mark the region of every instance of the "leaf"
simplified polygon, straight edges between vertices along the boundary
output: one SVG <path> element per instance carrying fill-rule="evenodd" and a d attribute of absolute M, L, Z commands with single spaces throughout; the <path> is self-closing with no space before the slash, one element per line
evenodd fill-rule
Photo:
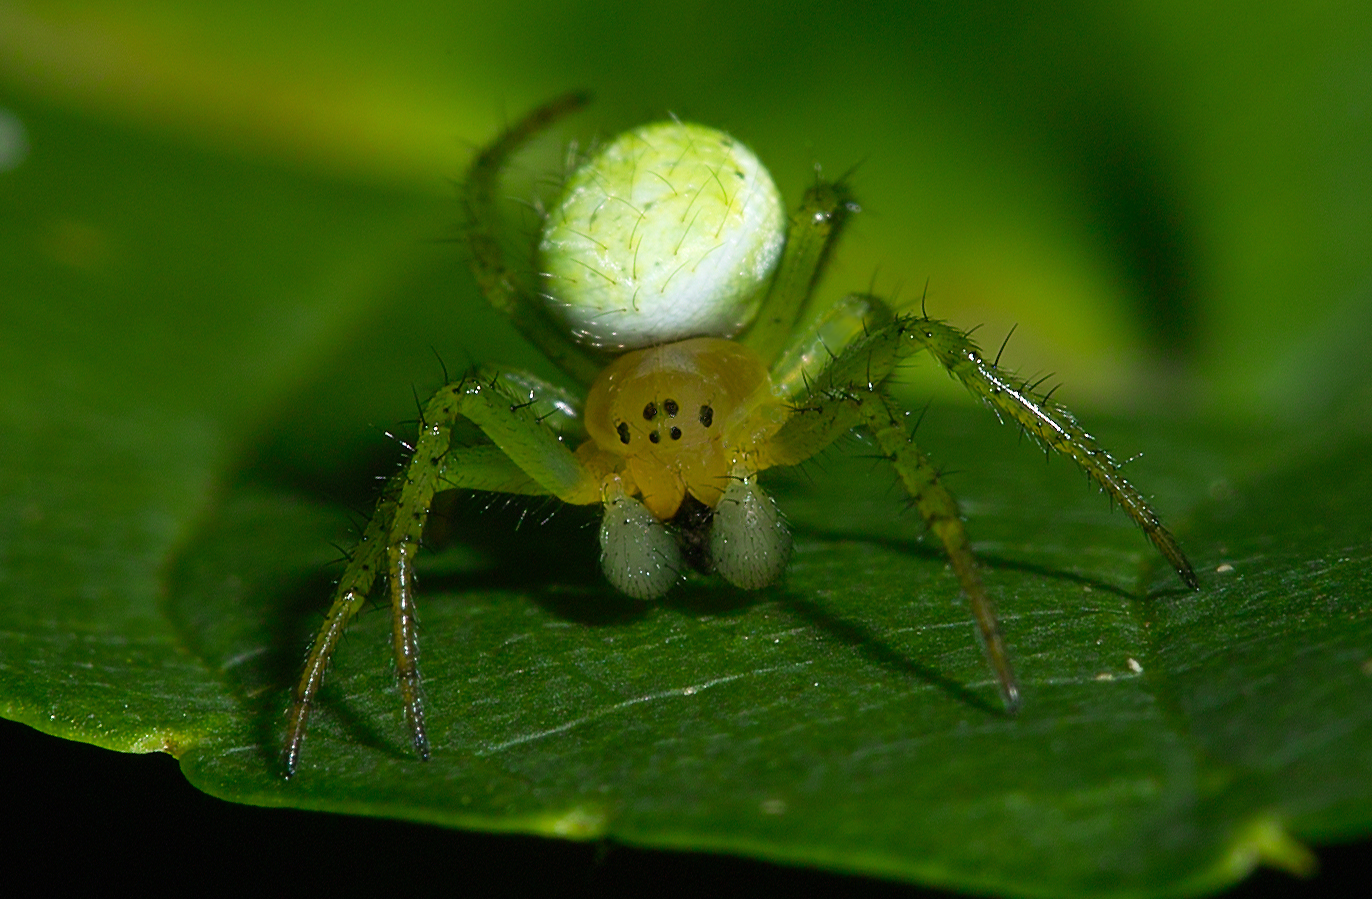
<path fill-rule="evenodd" d="M 772 483 L 797 532 L 796 555 L 784 586 L 748 595 L 699 579 L 656 607 L 610 594 L 596 571 L 592 513 L 468 496 L 448 510 L 449 543 L 422 570 L 423 658 L 436 758 L 422 765 L 408 749 L 389 668 L 386 613 L 362 615 L 328 679 L 298 778 L 284 782 L 278 761 L 284 703 L 329 588 L 330 543 L 349 539 L 349 510 L 367 504 L 368 454 L 395 456 L 355 406 L 378 391 L 366 352 L 397 357 L 433 307 L 412 296 L 310 378 L 266 377 L 235 357 L 290 373 L 291 361 L 259 342 L 280 320 L 222 315 L 204 355 L 139 354 L 150 329 L 180 335 L 178 281 L 150 279 L 141 320 L 91 290 L 71 294 L 67 315 L 113 324 L 79 332 L 86 354 L 46 341 L 12 341 L 8 355 L 32 370 L 59 364 L 48 402 L 8 406 L 23 455 L 8 461 L 3 667 L 6 716 L 116 749 L 172 751 L 200 788 L 239 801 L 380 815 L 475 828 L 615 839 L 639 845 L 725 851 L 976 890 L 1148 894 L 1209 889 L 1237 878 L 1257 860 L 1299 863 L 1293 837 L 1332 839 L 1366 832 L 1369 823 L 1368 580 L 1366 438 L 1328 433 L 1321 442 L 1262 441 L 1160 421 L 1102 434 L 1108 445 L 1147 451 L 1134 476 L 1153 491 L 1199 566 L 1210 573 L 1200 595 L 1180 590 L 1135 531 L 1061 463 L 1047 464 L 979 409 L 933 407 L 919 434 L 932 456 L 957 462 L 950 483 L 960 494 L 1026 690 L 1022 715 L 1003 716 L 946 565 L 903 506 L 887 472 L 852 444 Z M 220 216 L 239 214 L 219 175 L 211 188 L 185 183 L 183 204 L 158 207 L 185 245 L 168 256 L 195 256 L 195 211 L 217 202 Z M 335 202 L 314 249 L 326 271 L 352 248 Z M 269 262 L 272 236 L 242 232 L 251 243 L 216 250 Z M 349 331 L 319 304 L 304 334 Z M 320 192 L 301 191 L 300 205 L 272 204 L 278 217 L 319 205 Z M 371 431 L 372 450 L 346 449 Z M 244 434 L 235 452 L 221 433 Z"/>
<path fill-rule="evenodd" d="M 1136 535 L 1061 469 L 1035 478 L 1032 460 L 1003 461 L 1007 434 L 964 411 L 937 409 L 930 416 L 930 447 L 970 433 L 969 470 L 1009 468 L 1018 475 L 968 491 L 970 520 L 1026 686 L 1023 714 L 1004 717 L 941 557 L 918 544 L 918 525 L 889 493 L 889 476 L 853 456 L 826 458 L 812 485 L 790 477 L 777 486 L 799 537 L 786 586 L 750 596 L 695 582 L 660 606 L 641 606 L 611 594 L 597 579 L 589 517 L 563 509 L 548 524 L 517 523 L 525 510 L 468 498 L 451 515 L 461 548 L 438 557 L 423 581 L 424 662 L 436 758 L 424 765 L 411 756 L 388 664 L 388 616 L 364 615 L 340 655 L 295 782 L 281 781 L 278 758 L 282 704 L 313 617 L 303 609 L 327 587 L 297 563 L 337 525 L 295 496 L 248 484 L 233 491 L 209 530 L 190 543 L 174 578 L 173 619 L 210 668 L 224 670 L 246 713 L 181 756 L 192 782 L 229 799 L 409 818 L 466 827 L 614 839 L 641 845 L 729 851 L 980 890 L 1141 893 L 1192 891 L 1226 884 L 1258 860 L 1298 866 L 1304 858 L 1290 834 L 1342 838 L 1367 828 L 1369 707 L 1366 519 L 1352 499 L 1325 538 L 1273 552 L 1272 516 L 1250 507 L 1304 482 L 1307 496 L 1368 495 L 1360 442 L 1312 465 L 1223 489 L 1224 499 L 1203 505 L 1188 543 L 1204 570 L 1231 564 L 1197 595 L 1175 588 Z M 1133 598 L 1130 580 L 1147 568 L 1152 598 Z M 1183 439 L 1168 427 L 1149 444 Z"/>
<path fill-rule="evenodd" d="M 2 183 L 0 266 L 0 713 L 47 732 L 127 751 L 169 750 L 197 786 L 230 799 L 476 827 L 728 852 L 986 892 L 1138 895 L 1194 893 L 1232 882 L 1259 861 L 1300 868 L 1299 843 L 1363 837 L 1369 829 L 1368 437 L 1358 398 L 1366 373 L 1323 352 L 1315 379 L 1351 395 L 1345 422 L 1317 415 L 1297 433 L 1174 418 L 1085 416 L 1109 447 L 1145 455 L 1130 465 L 1204 573 L 1205 591 L 1182 592 L 1138 534 L 1060 462 L 1048 464 L 980 409 L 931 406 L 919 435 L 930 455 L 949 464 L 1026 690 L 1023 714 L 1003 717 L 950 576 L 881 468 L 855 443 L 770 482 L 797 530 L 797 555 L 784 585 L 744 595 L 700 579 L 651 608 L 608 594 L 595 570 L 593 518 L 580 511 L 467 496 L 447 512 L 448 539 L 422 569 L 423 662 L 436 756 L 423 766 L 409 753 L 390 673 L 384 610 L 358 620 L 327 683 L 299 778 L 284 783 L 277 767 L 285 700 L 330 589 L 331 564 L 399 450 L 381 434 L 413 414 L 408 385 L 422 394 L 441 380 L 431 345 L 459 369 L 466 353 L 548 371 L 477 298 L 449 245 L 457 212 L 444 200 L 205 151 L 28 100 L 17 106 L 33 151 Z"/>

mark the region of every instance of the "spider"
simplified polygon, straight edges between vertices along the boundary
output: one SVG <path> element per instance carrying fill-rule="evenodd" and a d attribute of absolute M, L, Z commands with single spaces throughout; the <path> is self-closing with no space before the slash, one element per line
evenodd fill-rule
<path fill-rule="evenodd" d="M 584 398 L 525 373 L 482 363 L 438 391 L 424 406 L 412 457 L 389 481 L 343 574 L 294 695 L 284 755 L 288 778 L 298 766 L 310 711 L 329 661 L 346 627 L 381 578 L 387 585 L 392 612 L 394 657 L 407 724 L 418 756 L 429 758 L 418 664 L 414 562 L 436 491 L 458 489 L 554 497 L 565 503 L 602 506 L 601 569 L 613 588 L 639 600 L 657 600 L 693 568 L 750 591 L 775 583 L 786 567 L 791 543 L 783 515 L 757 482 L 760 472 L 809 460 L 854 428 L 865 430 L 891 464 L 927 526 L 943 544 L 970 608 L 1007 711 L 1019 705 L 1019 688 L 954 498 L 912 438 L 905 413 L 885 388 L 895 368 L 924 351 L 1002 418 L 1012 420 L 1047 449 L 1069 457 L 1135 520 L 1189 588 L 1198 588 L 1197 576 L 1173 537 L 1112 459 L 1061 405 L 986 360 L 967 333 L 922 314 L 898 314 L 876 295 L 851 294 L 824 309 L 813 303 L 812 289 L 847 216 L 857 208 L 845 181 L 815 183 L 789 219 L 770 176 L 750 150 L 723 132 L 674 120 L 633 129 L 600 146 L 571 173 L 541 225 L 531 278 L 510 265 L 500 243 L 497 180 L 512 155 L 547 126 L 587 101 L 575 93 L 556 99 L 514 124 L 474 158 L 465 183 L 466 241 L 475 277 L 486 298 L 556 365 L 586 389 Z M 454 429 L 465 418 L 485 436 L 478 443 L 454 439 Z"/>

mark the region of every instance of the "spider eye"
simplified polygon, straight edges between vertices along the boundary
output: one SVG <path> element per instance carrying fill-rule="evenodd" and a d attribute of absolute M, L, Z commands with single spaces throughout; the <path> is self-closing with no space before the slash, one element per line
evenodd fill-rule
<path fill-rule="evenodd" d="M 664 122 L 628 131 L 603 146 L 570 176 L 545 223 L 539 245 L 538 270 L 545 275 L 543 290 L 553 314 L 561 319 L 576 338 L 595 348 L 624 350 L 704 335 L 731 337 L 753 318 L 782 251 L 787 220 L 779 193 L 768 172 L 749 149 L 722 132 L 690 123 Z"/>
<path fill-rule="evenodd" d="M 587 432 L 599 449 L 621 458 L 646 507 L 662 521 L 675 515 L 686 493 L 713 509 L 729 482 L 732 461 L 770 435 L 785 419 L 785 410 L 774 398 L 770 376 L 758 355 L 738 342 L 711 338 L 698 338 L 627 353 L 614 360 L 603 370 L 588 393 L 583 413 Z"/>

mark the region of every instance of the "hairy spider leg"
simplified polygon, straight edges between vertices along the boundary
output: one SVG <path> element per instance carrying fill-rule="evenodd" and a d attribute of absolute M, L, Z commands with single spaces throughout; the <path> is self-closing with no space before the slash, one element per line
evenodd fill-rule
<path fill-rule="evenodd" d="M 754 321 L 738 338 L 768 362 L 774 360 L 794 338 L 795 329 L 807 311 L 817 280 L 851 210 L 856 208 L 847 184 L 820 182 L 806 191 L 798 208 L 790 217 L 786 243 L 780 263 Z"/>
<path fill-rule="evenodd" d="M 830 306 L 784 349 L 771 366 L 771 378 L 781 395 L 791 400 L 803 397 L 809 385 L 810 373 L 822 370 L 850 344 L 894 320 L 895 314 L 883 299 L 863 294 L 850 294 Z"/>
<path fill-rule="evenodd" d="M 512 156 L 539 133 L 561 118 L 582 108 L 589 100 L 588 94 L 578 92 L 563 95 L 538 108 L 508 128 L 473 160 L 464 183 L 463 198 L 467 219 L 464 235 L 470 256 L 470 264 L 481 291 L 495 309 L 507 316 L 520 332 L 552 362 L 584 386 L 592 384 L 606 360 L 574 342 L 565 330 L 551 319 L 536 295 L 529 290 L 524 278 L 510 266 L 500 242 L 502 218 L 500 214 L 500 175 Z"/>
<path fill-rule="evenodd" d="M 966 597 L 1006 709 L 1012 712 L 1019 707 L 1020 693 L 992 604 L 982 582 L 955 498 L 939 479 L 937 469 L 917 447 L 905 424 L 905 412 L 885 393 L 885 382 L 901 357 L 893 353 L 877 354 L 871 346 L 872 338 L 895 328 L 896 320 L 853 341 L 819 368 L 815 380 L 804 380 L 793 400 L 796 410 L 761 453 L 761 467 L 798 464 L 814 456 L 852 428 L 865 427 L 894 468 L 926 524 L 940 540 L 952 564 L 962 592 Z M 878 316 L 886 309 L 877 301 L 855 295 L 849 304 L 850 310 L 862 309 L 869 300 Z M 842 315 L 829 316 L 834 327 L 843 323 Z"/>
<path fill-rule="evenodd" d="M 1003 418 L 1008 417 L 1046 448 L 1072 459 L 1095 483 L 1136 522 L 1189 589 L 1201 588 L 1191 563 L 1144 496 L 1124 478 L 1118 463 L 1077 421 L 1073 414 L 1046 394 L 1038 393 L 1025 381 L 1002 372 L 992 363 L 988 363 L 968 334 L 944 322 L 923 318 L 904 318 L 873 336 L 871 352 L 879 352 L 878 343 L 892 344 L 892 350 L 902 356 L 926 349 L 948 372 Z"/>
<path fill-rule="evenodd" d="M 861 409 L 864 424 L 892 464 L 927 525 L 944 545 L 959 582 L 968 599 L 987 659 L 995 675 L 1005 707 L 1013 713 L 1021 703 L 1019 689 L 1000 630 L 995 611 L 976 568 L 975 557 L 962 521 L 956 499 L 940 481 L 937 469 L 916 445 L 905 423 L 906 414 L 885 391 L 876 391 L 874 402 L 863 403 Z"/>
<path fill-rule="evenodd" d="M 458 487 L 554 496 L 571 504 L 601 503 L 605 471 L 568 449 L 555 428 L 546 422 L 548 399 L 541 401 L 534 376 L 479 365 L 458 381 L 441 389 L 426 403 L 412 458 L 390 480 L 358 547 L 341 577 L 331 607 L 311 649 L 290 710 L 284 762 L 289 777 L 299 761 L 309 715 L 328 664 L 349 621 L 359 612 L 384 567 L 392 613 L 394 658 L 406 718 L 416 752 L 426 760 L 429 755 L 419 671 L 414 608 L 414 555 L 418 551 L 435 492 Z M 453 426 L 462 418 L 476 425 L 494 445 L 452 447 Z M 546 392 L 557 397 L 556 388 L 548 387 Z"/>
<path fill-rule="evenodd" d="M 296 687 L 288 720 L 284 765 L 287 778 L 293 776 L 298 763 L 313 703 L 328 665 L 349 621 L 358 613 L 372 589 L 380 566 L 387 536 L 395 513 L 395 501 L 388 495 L 380 501 L 336 588 L 334 600 L 313 642 L 300 680 Z"/>
<path fill-rule="evenodd" d="M 773 382 L 782 394 L 796 401 L 799 411 L 761 456 L 771 454 L 776 464 L 796 464 L 809 458 L 851 428 L 865 424 L 889 457 L 925 521 L 943 543 L 973 613 L 983 645 L 1007 709 L 1014 711 L 1019 706 L 1019 690 L 991 602 L 980 579 L 955 498 L 940 482 L 936 470 L 906 432 L 900 412 L 880 389 L 895 363 L 874 373 L 866 358 L 865 383 L 877 402 L 849 401 L 825 405 L 845 412 L 826 424 L 804 414 L 822 387 L 808 383 L 808 372 L 822 371 L 832 383 L 842 352 L 875 329 L 883 330 L 896 318 L 883 299 L 852 293 L 807 322 L 816 282 L 850 212 L 857 208 L 845 183 L 819 182 L 807 191 L 791 219 L 784 255 L 755 321 L 738 339 L 768 361 Z M 788 455 L 783 447 L 786 435 L 805 430 L 820 438 L 799 441 L 805 448 Z M 802 335 L 794 334 L 798 325 L 806 326 Z"/>
<path fill-rule="evenodd" d="M 800 410 L 776 436 L 773 464 L 794 464 L 820 451 L 847 428 L 863 423 L 857 410 L 843 412 L 854 400 L 879 389 L 897 365 L 920 351 L 926 351 L 944 368 L 999 415 L 1014 421 L 1046 448 L 1071 459 L 1140 526 L 1186 586 L 1197 590 L 1200 585 L 1191 564 L 1143 495 L 1125 479 L 1113 457 L 1088 434 L 1066 408 L 987 362 L 969 334 L 944 322 L 917 316 L 900 316 L 851 343 L 793 399 Z"/>
<path fill-rule="evenodd" d="M 1047 448 L 1070 458 L 1137 522 L 1188 587 L 1199 587 L 1193 568 L 1144 497 L 1123 477 L 1117 464 L 1060 404 L 1034 392 L 1024 381 L 1006 375 L 985 361 L 970 335 L 941 321 L 912 316 L 898 316 L 858 337 L 818 367 L 814 380 L 781 372 L 780 380 L 795 406 L 794 414 L 760 453 L 759 470 L 772 465 L 794 465 L 811 458 L 853 427 L 865 426 L 891 461 L 925 521 L 943 543 L 972 611 L 1007 708 L 1013 709 L 1018 701 L 1018 688 L 1006 654 L 992 606 L 976 570 L 975 561 L 953 496 L 938 480 L 936 469 L 914 444 L 903 423 L 905 414 L 885 392 L 885 383 L 898 364 L 924 350 L 992 409 L 1021 425 Z M 816 332 L 854 333 L 851 323 L 844 332 L 844 314 L 839 309 L 821 321 Z M 850 312 L 862 311 L 864 298 L 858 295 L 845 301 Z M 779 366 L 801 366 L 796 353 L 778 359 Z M 873 307 L 879 315 L 884 305 Z"/>

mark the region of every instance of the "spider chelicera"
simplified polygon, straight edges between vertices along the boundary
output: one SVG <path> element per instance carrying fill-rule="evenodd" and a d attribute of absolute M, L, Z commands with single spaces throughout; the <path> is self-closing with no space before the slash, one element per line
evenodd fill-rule
<path fill-rule="evenodd" d="M 968 601 L 1005 705 L 1014 711 L 1020 693 L 957 506 L 911 435 L 906 415 L 884 387 L 899 364 L 924 351 L 1002 418 L 1012 420 L 1047 449 L 1068 456 L 1135 520 L 1189 588 L 1199 586 L 1193 568 L 1143 496 L 1122 477 L 1118 466 L 1066 409 L 985 359 L 967 333 L 925 315 L 897 314 L 878 297 L 852 293 L 827 308 L 812 308 L 812 289 L 846 216 L 856 209 L 846 183 L 815 183 L 789 220 L 770 176 L 749 149 L 720 131 L 672 120 L 631 130 L 598 148 L 569 176 L 541 227 L 530 278 L 509 264 L 500 242 L 498 178 L 512 154 L 558 118 L 583 105 L 584 97 L 570 94 L 530 113 L 477 155 L 465 180 L 466 240 L 475 277 L 488 300 L 555 364 L 586 389 L 584 398 L 525 373 L 482 364 L 437 392 L 424 406 L 412 457 L 388 483 L 342 578 L 294 695 L 285 754 L 287 776 L 297 767 L 313 701 L 338 640 L 379 579 L 386 581 L 392 609 L 394 655 L 405 714 L 418 756 L 429 758 L 417 657 L 413 564 L 436 491 L 458 489 L 554 497 L 566 503 L 603 506 L 600 566 L 612 587 L 640 600 L 661 598 L 690 568 L 714 574 L 743 589 L 763 588 L 782 576 L 791 540 L 778 506 L 757 483 L 765 469 L 804 463 L 855 427 L 866 431 L 890 462 L 928 527 L 942 543 Z M 486 439 L 472 444 L 453 440 L 460 419 L 474 423 Z"/>

